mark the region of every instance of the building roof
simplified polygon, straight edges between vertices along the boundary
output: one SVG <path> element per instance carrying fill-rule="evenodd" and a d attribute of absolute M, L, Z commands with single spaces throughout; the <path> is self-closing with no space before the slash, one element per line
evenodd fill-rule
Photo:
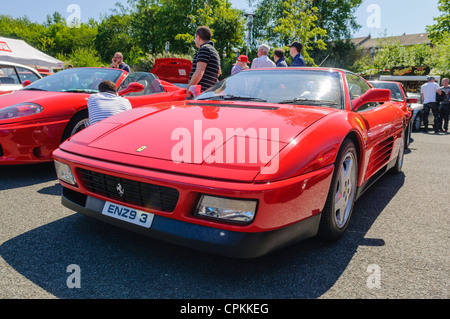
<path fill-rule="evenodd" d="M 365 37 L 360 37 L 352 39 L 351 38 L 351 42 L 363 49 L 369 49 L 373 47 L 378 47 L 380 42 L 390 41 L 394 43 L 398 42 L 402 45 L 406 46 L 420 44 L 426 44 L 430 45 L 432 43 L 428 37 L 429 33 L 419 33 L 415 34 L 408 35 L 404 34 L 399 36 L 393 36 L 377 38 L 371 38 L 371 36 Z"/>

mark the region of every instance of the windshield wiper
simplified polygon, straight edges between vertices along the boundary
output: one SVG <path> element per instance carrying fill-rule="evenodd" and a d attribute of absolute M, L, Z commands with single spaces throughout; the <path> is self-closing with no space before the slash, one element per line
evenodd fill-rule
<path fill-rule="evenodd" d="M 301 98 L 295 98 L 293 99 L 284 100 L 280 102 L 277 103 L 282 104 L 307 104 L 309 103 L 313 104 L 328 105 L 336 106 L 340 104 L 338 103 L 326 100 L 311 99 Z"/>
<path fill-rule="evenodd" d="M 63 91 L 61 92 L 68 93 L 66 92 L 73 93 L 98 93 L 98 90 L 92 89 L 68 89 L 70 90 Z"/>
<path fill-rule="evenodd" d="M 23 90 L 38 91 L 46 91 L 48 90 L 37 88 L 24 88 Z"/>
<path fill-rule="evenodd" d="M 196 99 L 199 100 L 237 100 L 250 101 L 263 102 L 267 102 L 267 100 L 262 99 L 248 96 L 244 96 L 227 94 L 225 95 L 218 95 L 206 98 Z"/>

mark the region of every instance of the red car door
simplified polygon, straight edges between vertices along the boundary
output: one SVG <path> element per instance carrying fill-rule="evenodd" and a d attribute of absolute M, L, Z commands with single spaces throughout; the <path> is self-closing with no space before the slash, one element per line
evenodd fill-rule
<path fill-rule="evenodd" d="M 144 90 L 137 92 L 131 92 L 122 96 L 129 100 L 133 108 L 156 103 L 163 102 L 180 100 L 184 100 L 185 96 L 185 89 L 176 86 L 170 83 L 162 82 L 153 75 L 153 74 L 145 72 L 134 72 L 129 74 L 127 78 L 120 84 L 119 91 L 126 88 L 130 83 L 135 82 L 142 84 L 144 86 Z"/>
<path fill-rule="evenodd" d="M 363 180 L 367 180 L 382 167 L 388 163 L 391 159 L 393 154 L 397 154 L 398 147 L 400 147 L 401 141 L 398 137 L 401 137 L 401 133 L 404 123 L 404 115 L 400 108 L 393 101 L 381 104 L 377 103 L 368 103 L 357 110 L 361 123 L 364 128 L 366 135 L 366 141 L 365 145 L 366 151 L 363 158 L 364 162 L 363 166 L 365 170 L 363 173 Z M 361 78 L 353 74 L 346 75 L 351 100 L 355 99 L 369 90 L 370 86 Z"/>

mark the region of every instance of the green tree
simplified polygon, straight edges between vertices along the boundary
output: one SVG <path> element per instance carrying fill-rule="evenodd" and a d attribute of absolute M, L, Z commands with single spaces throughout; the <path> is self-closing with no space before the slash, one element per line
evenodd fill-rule
<path fill-rule="evenodd" d="M 79 27 L 71 27 L 67 25 L 66 21 L 60 13 L 55 12 L 51 15 L 48 15 L 46 21 L 42 24 L 32 22 L 26 17 L 14 19 L 8 16 L 0 15 L 0 35 L 6 37 L 14 38 L 23 40 L 32 46 L 52 56 L 57 56 L 65 57 L 77 50 L 85 50 L 95 51 L 94 46 L 94 40 L 97 34 L 97 23 L 92 19 L 87 23 L 81 23 Z"/>
<path fill-rule="evenodd" d="M 78 48 L 73 50 L 70 54 L 66 55 L 62 54 L 56 54 L 56 58 L 64 62 L 66 65 L 71 64 L 75 67 L 100 67 L 104 65 L 101 61 L 97 51 L 91 48 Z"/>
<path fill-rule="evenodd" d="M 121 52 L 124 56 L 124 61 L 129 64 L 135 63 L 144 53 L 142 49 L 138 45 L 133 36 L 131 20 L 132 21 L 133 16 L 121 5 L 115 5 L 117 6 L 109 15 L 103 16 L 98 26 L 98 32 L 94 42 L 95 43 L 95 47 L 104 63 L 110 64 L 112 58 L 116 52 Z"/>
<path fill-rule="evenodd" d="M 283 47 L 295 38 L 306 43 L 305 58 L 310 65 L 322 62 L 328 55 L 329 61 L 341 61 L 340 56 L 346 56 L 344 51 L 337 53 L 331 49 L 324 51 L 327 46 L 337 49 L 341 48 L 345 50 L 350 46 L 343 39 L 350 38 L 352 32 L 361 27 L 356 23 L 355 12 L 363 0 L 291 0 L 287 1 L 275 0 L 258 0 L 251 3 L 256 2 L 256 6 L 251 45 L 255 47 L 259 43 L 268 43 L 275 47 Z M 354 59 L 354 53 L 351 58 L 347 59 L 350 64 Z"/>
<path fill-rule="evenodd" d="M 218 51 L 222 54 L 224 49 L 228 54 L 233 46 L 242 44 L 243 34 L 243 23 L 242 14 L 239 10 L 232 8 L 231 4 L 229 0 L 207 0 L 203 1 L 189 0 L 184 1 L 172 0 L 128 0 L 131 10 L 131 32 L 139 47 L 146 53 L 156 54 L 164 51 L 166 41 L 170 43 L 170 51 L 182 54 L 191 54 L 195 49 L 193 41 L 193 36 L 197 27 L 201 25 L 206 25 L 210 27 L 215 35 L 221 35 L 214 38 Z"/>
<path fill-rule="evenodd" d="M 436 64 L 436 50 L 433 48 L 425 44 L 421 44 L 410 46 L 403 46 L 397 41 L 393 41 L 389 39 L 385 39 L 378 42 L 378 48 L 374 57 L 372 74 L 376 74 L 381 69 L 389 69 L 402 66 L 428 66 L 432 69 Z M 371 58 L 370 54 L 360 55 L 359 58 L 350 69 L 356 72 L 366 72 L 370 70 L 371 66 Z"/>
<path fill-rule="evenodd" d="M 253 44 L 266 42 L 274 46 L 282 47 L 294 41 L 299 41 L 303 43 L 304 48 L 302 53 L 308 65 L 315 65 L 314 59 L 309 56 L 309 52 L 314 49 L 323 50 L 327 47 L 322 39 L 326 37 L 326 30 L 317 26 L 318 16 L 319 9 L 313 5 L 313 0 L 296 0 L 276 1 L 261 0 L 255 12 L 255 26 L 253 29 Z"/>
<path fill-rule="evenodd" d="M 362 2 L 362 0 L 313 0 L 312 5 L 318 8 L 317 14 L 318 18 L 315 24 L 322 29 L 328 30 L 326 36 L 323 40 L 328 42 L 347 39 L 351 38 L 353 32 L 358 30 L 361 26 L 357 24 L 355 12 Z"/>
<path fill-rule="evenodd" d="M 47 20 L 44 24 L 45 30 L 39 35 L 39 40 L 41 43 L 41 49 L 47 53 L 54 56 L 59 53 L 66 55 L 71 54 L 74 50 L 94 47 L 94 43 L 97 33 L 97 23 L 91 18 L 88 23 L 80 23 L 80 27 L 74 27 L 68 26 L 64 17 L 59 12 L 54 12 L 53 15 L 48 15 Z"/>
<path fill-rule="evenodd" d="M 326 42 L 327 46 L 327 50 L 319 50 L 315 49 L 311 54 L 314 58 L 317 64 L 324 67 L 329 67 L 346 69 L 350 69 L 361 56 L 354 43 L 348 40 L 334 40 L 336 41 Z"/>
<path fill-rule="evenodd" d="M 303 45 L 302 55 L 303 55 L 306 63 L 315 66 L 314 59 L 309 56 L 309 51 L 315 48 L 322 50 L 326 50 L 326 43 L 322 40 L 326 35 L 326 30 L 316 26 L 316 23 L 318 19 L 318 8 L 312 5 L 313 0 L 305 0 L 300 2 L 296 0 L 283 1 L 284 11 L 284 17 L 278 19 L 274 31 L 279 33 L 285 39 L 290 43 L 294 41 L 300 41 Z"/>
<path fill-rule="evenodd" d="M 431 26 L 427 26 L 427 30 L 430 34 L 429 33 L 429 37 L 433 43 L 438 42 L 444 38 L 442 37 L 450 31 L 450 0 L 439 0 L 438 7 L 442 14 L 438 17 L 433 18 L 437 22 Z"/>
<path fill-rule="evenodd" d="M 156 0 L 129 0 L 128 2 L 131 8 L 131 16 L 130 21 L 131 33 L 137 44 L 144 52 L 149 52 L 154 53 L 158 50 L 161 50 L 161 44 L 162 40 L 160 39 L 162 35 L 159 31 L 158 18 L 161 7 Z"/>
<path fill-rule="evenodd" d="M 242 11 L 232 8 L 231 3 L 227 0 L 215 0 L 209 2 L 205 1 L 203 5 L 199 7 L 189 16 L 190 22 L 186 33 L 179 33 L 176 35 L 176 39 L 183 40 L 185 47 L 193 43 L 194 38 L 193 37 L 198 26 L 205 25 L 210 27 L 213 33 L 213 41 L 215 42 L 215 46 L 222 58 L 225 56 L 231 56 L 233 53 L 232 48 L 242 46 L 244 35 L 244 21 Z"/>
<path fill-rule="evenodd" d="M 39 49 L 42 49 L 40 40 L 40 36 L 44 33 L 45 27 L 37 23 L 31 22 L 27 17 L 19 18 L 15 19 L 9 16 L 5 15 L 0 15 L 0 36 L 17 39 L 23 40 L 29 44 Z"/>
<path fill-rule="evenodd" d="M 442 36 L 442 40 L 440 41 L 433 47 L 432 52 L 429 56 L 430 62 L 432 69 L 432 73 L 440 75 L 444 77 L 450 77 L 450 32 L 443 32 Z"/>

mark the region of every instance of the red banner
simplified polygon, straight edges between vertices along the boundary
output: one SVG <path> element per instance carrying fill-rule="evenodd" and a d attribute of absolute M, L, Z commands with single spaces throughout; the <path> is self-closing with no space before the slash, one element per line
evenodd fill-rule
<path fill-rule="evenodd" d="M 0 41 L 0 51 L 8 52 L 12 52 L 10 48 L 9 47 L 6 42 L 4 42 Z"/>

